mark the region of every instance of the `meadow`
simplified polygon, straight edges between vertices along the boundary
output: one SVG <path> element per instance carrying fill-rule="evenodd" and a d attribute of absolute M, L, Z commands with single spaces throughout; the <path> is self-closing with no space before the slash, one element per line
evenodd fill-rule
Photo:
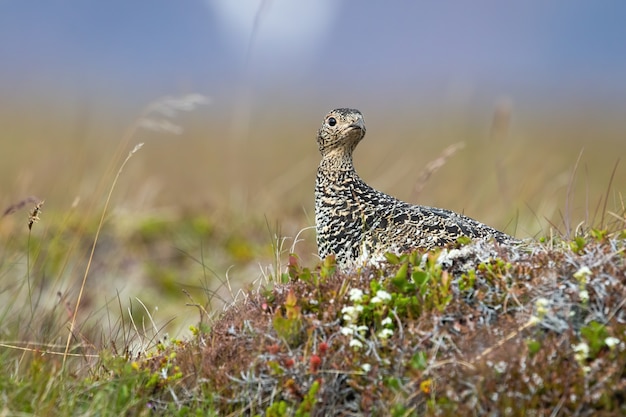
<path fill-rule="evenodd" d="M 285 321 L 274 320 L 275 344 L 269 346 L 269 355 L 297 349 L 311 341 L 289 327 L 301 323 L 301 292 L 289 299 L 288 281 L 328 287 L 329 293 L 348 295 L 344 282 L 359 278 L 337 275 L 332 264 L 320 264 L 316 256 L 312 189 L 319 156 L 314 134 L 328 109 L 315 103 L 303 108 L 285 105 L 247 106 L 191 95 L 157 100 L 144 109 L 110 104 L 56 103 L 54 99 L 5 103 L 1 116 L 0 224 L 0 360 L 7 375 L 0 384 L 3 400 L 1 415 L 137 415 L 203 413 L 225 415 L 214 383 L 202 387 L 202 402 L 186 377 L 206 366 L 189 358 L 206 343 L 231 344 L 244 360 L 246 347 L 230 341 L 224 318 L 234 311 L 248 311 L 247 303 L 254 299 L 283 311 Z M 621 255 L 620 231 L 626 228 L 623 195 L 626 185 L 622 156 L 626 154 L 625 126 L 617 111 L 592 108 L 520 109 L 503 102 L 477 110 L 464 106 L 410 106 L 362 108 L 369 132 L 355 154 L 356 169 L 369 184 L 406 201 L 456 210 L 516 236 L 579 256 L 587 245 L 611 245 Z M 255 407 L 232 404 L 231 415 L 312 415 L 319 384 L 286 377 L 281 389 L 293 391 L 294 403 L 267 400 L 277 393 L 265 392 Z M 402 267 L 413 272 L 425 267 L 414 258 L 390 259 L 389 272 L 371 271 L 371 275 L 402 277 Z M 270 360 L 274 375 L 281 378 L 293 368 L 283 362 Z M 511 329 L 526 330 L 518 321 L 499 337 L 486 338 L 495 347 Z M 500 264 L 491 276 L 517 276 Z M 307 360 L 300 371 L 314 375 L 318 366 Z M 447 306 L 447 302 L 425 299 L 435 312 Z M 311 342 L 302 355 L 330 348 Z M 242 376 L 235 373 L 218 381 L 226 386 Z M 414 415 L 416 408 L 396 408 L 397 415 Z M 430 274 L 441 288 L 442 271 L 431 269 Z M 411 353 L 411 361 L 427 360 L 420 351 Z M 440 404 L 434 401 L 424 408 L 433 413 Z M 428 397 L 434 390 L 420 384 L 421 392 Z M 413 371 L 427 369 L 425 364 L 415 362 Z M 623 274 L 621 263 L 608 273 Z M 615 397 L 609 397 L 607 409 L 613 410 Z M 402 382 L 387 382 L 401 392 Z M 516 256 L 500 255 L 514 264 Z M 301 393 L 293 385 L 307 385 Z M 213 360 L 233 361 L 218 355 Z M 386 397 L 391 405 L 398 397 Z"/>

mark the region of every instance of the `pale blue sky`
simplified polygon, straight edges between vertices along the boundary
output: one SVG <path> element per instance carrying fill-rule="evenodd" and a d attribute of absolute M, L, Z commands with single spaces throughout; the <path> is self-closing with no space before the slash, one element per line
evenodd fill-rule
<path fill-rule="evenodd" d="M 0 88 L 15 92 L 46 84 L 96 92 L 102 90 L 153 97 L 186 89 L 208 94 L 235 88 L 247 79 L 254 88 L 279 88 L 284 91 L 371 91 L 375 96 L 387 91 L 402 95 L 447 84 L 470 84 L 476 89 L 507 95 L 579 93 L 625 101 L 626 87 L 626 2 L 616 0 L 599 2 L 571 0 L 550 0 L 447 2 L 422 1 L 388 2 L 353 0 L 302 0 L 295 9 L 291 0 L 266 1 L 260 10 L 261 0 L 100 0 L 0 0 Z M 257 16 L 258 30 L 248 68 L 245 62 L 248 39 Z M 241 4 L 241 11 L 226 7 L 224 2 Z"/>

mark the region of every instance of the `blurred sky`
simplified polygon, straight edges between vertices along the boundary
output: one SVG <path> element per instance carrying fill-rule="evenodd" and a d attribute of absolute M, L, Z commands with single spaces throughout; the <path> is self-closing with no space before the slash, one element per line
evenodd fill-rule
<path fill-rule="evenodd" d="M 243 85 L 260 92 L 278 90 L 307 100 L 307 95 L 348 97 L 357 92 L 374 100 L 383 93 L 406 97 L 450 86 L 515 97 L 587 95 L 609 102 L 626 103 L 626 2 L 618 0 L 598 2 L 575 0 L 474 1 L 470 2 L 327 0 L 108 0 L 0 0 L 0 92 L 7 97 L 46 91 L 129 96 L 143 102 L 165 94 L 193 91 L 208 95 L 230 94 Z"/>

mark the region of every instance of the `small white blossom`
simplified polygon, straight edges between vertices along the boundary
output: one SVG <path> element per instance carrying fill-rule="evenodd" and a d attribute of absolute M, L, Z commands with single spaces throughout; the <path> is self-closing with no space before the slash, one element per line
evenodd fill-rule
<path fill-rule="evenodd" d="M 587 266 L 583 266 L 578 269 L 578 271 L 572 276 L 577 279 L 582 281 L 586 279 L 590 274 L 591 276 L 591 271 Z"/>
<path fill-rule="evenodd" d="M 363 347 L 363 343 L 360 341 L 356 339 L 351 339 L 349 343 L 349 346 L 353 348 L 358 349 Z"/>
<path fill-rule="evenodd" d="M 584 289 L 579 292 L 579 296 L 581 300 L 581 301 L 585 303 L 589 301 L 589 294 L 587 290 Z"/>
<path fill-rule="evenodd" d="M 369 331 L 369 327 L 364 325 L 360 325 L 362 326 L 358 326 L 356 329 L 359 333 L 363 333 L 367 331 L 368 329 Z"/>
<path fill-rule="evenodd" d="M 381 323 L 383 326 L 387 326 L 392 324 L 392 319 L 389 317 L 387 317 L 381 321 Z"/>
<path fill-rule="evenodd" d="M 387 292 L 383 290 L 378 290 L 377 292 L 377 296 L 386 301 L 391 300 L 392 296 Z"/>
<path fill-rule="evenodd" d="M 618 338 L 612 337 L 607 337 L 604 341 L 607 347 L 608 347 L 611 349 L 620 344 L 621 342 Z"/>
<path fill-rule="evenodd" d="M 550 305 L 550 301 L 548 299 L 541 297 L 542 298 L 538 298 L 535 302 L 535 306 L 539 314 L 545 314 L 547 311 L 548 306 Z"/>
<path fill-rule="evenodd" d="M 361 301 L 363 297 L 364 294 L 362 290 L 357 288 L 352 288 L 349 292 L 349 297 L 350 301 L 357 302 Z"/>
<path fill-rule="evenodd" d="M 385 302 L 391 300 L 391 294 L 383 290 L 378 290 L 375 296 L 371 299 L 371 303 L 377 304 Z"/>
<path fill-rule="evenodd" d="M 494 369 L 497 370 L 495 371 L 501 374 L 505 372 L 507 368 L 507 363 L 504 361 L 500 361 L 494 365 Z"/>
<path fill-rule="evenodd" d="M 583 342 L 580 343 L 572 346 L 573 351 L 574 349 L 575 355 L 574 354 L 575 358 L 578 362 L 581 362 L 588 358 L 589 352 L 589 348 L 588 344 L 587 344 Z"/>
<path fill-rule="evenodd" d="M 340 331 L 342 334 L 347 336 L 355 334 L 354 333 L 354 329 L 351 327 L 342 327 L 340 330 Z"/>
<path fill-rule="evenodd" d="M 350 322 L 355 321 L 358 317 L 358 313 L 357 309 L 353 306 L 346 306 L 342 308 L 341 312 L 343 315 L 343 319 L 346 321 Z"/>
<path fill-rule="evenodd" d="M 393 331 L 394 330 L 385 328 L 378 333 L 378 337 L 382 339 L 386 339 L 392 336 L 393 335 Z"/>
<path fill-rule="evenodd" d="M 367 363 L 363 363 L 361 366 L 362 370 L 367 373 L 368 372 L 371 370 L 371 365 Z"/>
<path fill-rule="evenodd" d="M 540 323 L 543 319 L 547 313 L 550 302 L 548 299 L 541 297 L 543 298 L 538 298 L 535 302 L 536 316 L 532 316 L 530 320 L 532 326 Z"/>

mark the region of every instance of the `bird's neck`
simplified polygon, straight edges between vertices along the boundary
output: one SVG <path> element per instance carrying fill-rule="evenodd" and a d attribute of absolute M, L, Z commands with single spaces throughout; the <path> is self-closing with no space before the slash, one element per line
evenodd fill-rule
<path fill-rule="evenodd" d="M 329 153 L 323 156 L 319 166 L 319 170 L 328 172 L 339 171 L 354 171 L 354 167 L 352 157 L 349 153 L 338 150 Z"/>

